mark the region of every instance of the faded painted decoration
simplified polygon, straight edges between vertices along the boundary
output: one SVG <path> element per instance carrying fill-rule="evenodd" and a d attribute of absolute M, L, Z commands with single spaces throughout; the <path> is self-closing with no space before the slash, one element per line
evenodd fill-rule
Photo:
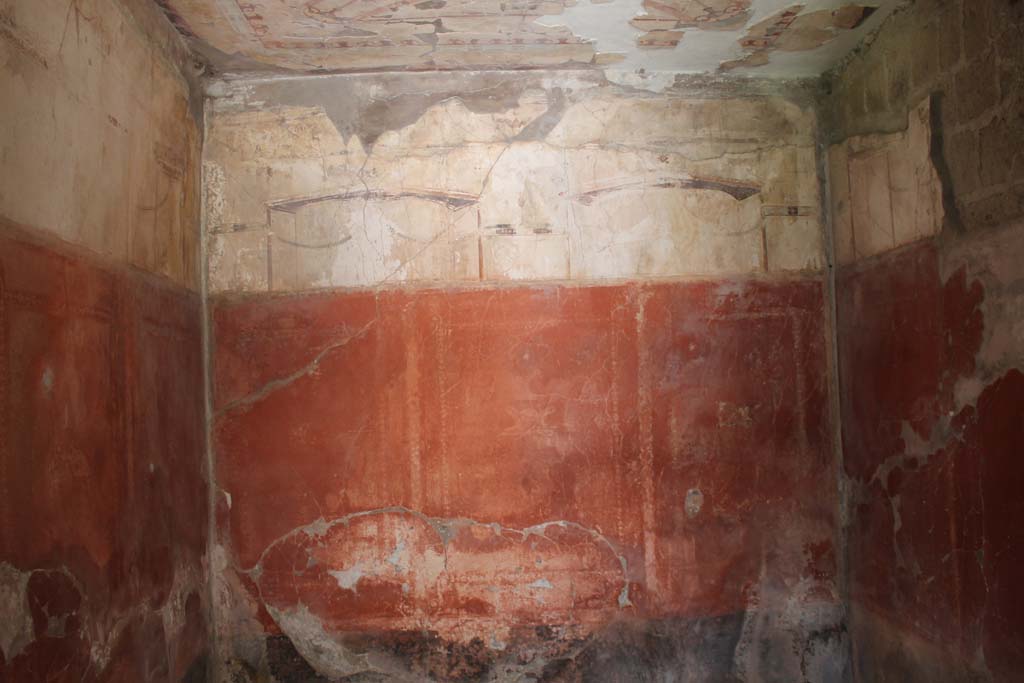
<path fill-rule="evenodd" d="M 723 62 L 720 67 L 723 72 L 739 68 L 760 67 L 770 63 L 772 52 L 799 52 L 812 51 L 833 41 L 845 32 L 860 27 L 878 8 L 873 5 L 847 4 L 834 9 L 820 9 L 812 11 L 804 4 L 795 4 L 772 15 L 749 27 L 738 43 L 747 54 L 742 58 Z"/>
<path fill-rule="evenodd" d="M 0 90 L 3 94 L 3 134 L 0 138 L 0 217 L 84 247 L 115 262 L 128 263 L 197 291 L 199 287 L 199 131 L 191 107 L 189 86 L 182 73 L 188 52 L 156 8 L 139 0 L 5 0 L 0 3 Z"/>
<path fill-rule="evenodd" d="M 338 286 L 373 286 L 386 283 L 612 279 L 818 270 L 823 262 L 813 112 L 781 99 L 696 99 L 626 95 L 594 78 L 564 75 L 514 77 L 477 74 L 456 81 L 474 95 L 460 95 L 453 85 L 434 93 L 405 76 L 380 81 L 356 76 L 304 83 L 230 83 L 212 99 L 205 171 L 211 288 L 215 291 L 283 291 Z"/>

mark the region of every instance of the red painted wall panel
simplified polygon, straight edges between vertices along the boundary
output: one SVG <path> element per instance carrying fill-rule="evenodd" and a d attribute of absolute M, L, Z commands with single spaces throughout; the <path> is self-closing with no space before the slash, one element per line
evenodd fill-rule
<path fill-rule="evenodd" d="M 524 627 L 567 624 L 583 635 L 621 618 L 704 617 L 837 600 L 833 543 L 835 504 L 822 287 L 818 281 L 735 281 L 591 287 L 550 286 L 494 290 L 346 292 L 214 300 L 217 477 L 222 496 L 221 538 L 236 569 L 269 632 L 293 629 L 295 615 L 306 609 L 328 633 L 432 630 L 448 641 L 500 639 Z"/>
<path fill-rule="evenodd" d="M 0 237 L 0 575 L 10 632 L 0 676 L 4 681 L 83 680 L 177 681 L 204 671 L 205 627 L 202 603 L 206 536 L 206 493 L 203 469 L 202 371 L 198 297 L 144 274 L 102 264 L 83 253 L 39 242 L 6 225 Z"/>
<path fill-rule="evenodd" d="M 985 318 L 986 300 L 997 301 L 1008 292 L 987 290 L 962 267 L 942 277 L 942 254 L 932 242 L 923 244 L 849 270 L 840 277 L 839 324 L 845 469 L 851 481 L 852 516 L 848 540 L 852 604 L 870 615 L 863 638 L 854 628 L 855 651 L 862 640 L 858 678 L 871 681 L 882 675 L 903 676 L 902 680 L 967 680 L 977 667 L 997 680 L 1010 680 L 1024 666 L 1024 593 L 1015 574 L 1023 561 L 1020 528 L 1007 520 L 1019 520 L 1024 509 L 1019 491 L 1024 483 L 1024 377 L 1018 369 L 981 373 L 975 361 L 988 330 L 1000 321 Z M 957 400 L 956 391 L 965 382 L 978 383 L 977 397 L 965 406 Z M 928 673 L 938 656 L 954 659 L 947 668 Z"/>

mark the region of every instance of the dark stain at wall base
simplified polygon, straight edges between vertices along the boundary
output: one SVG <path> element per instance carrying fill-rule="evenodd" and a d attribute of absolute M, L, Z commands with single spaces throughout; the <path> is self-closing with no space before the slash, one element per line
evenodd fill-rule
<path fill-rule="evenodd" d="M 275 680 L 281 683 L 327 683 L 328 679 L 320 676 L 296 650 L 290 639 L 286 636 L 271 636 L 266 639 L 266 653 L 267 665 Z M 256 680 L 240 673 L 233 678 L 233 683 L 252 680 Z M 243 666 L 235 667 L 237 671 L 254 673 L 250 667 Z"/>
<path fill-rule="evenodd" d="M 734 683 L 748 680 L 827 683 L 849 680 L 845 654 L 847 645 L 845 625 L 834 624 L 812 634 L 800 644 L 772 643 L 774 635 L 766 635 L 763 641 L 750 643 L 751 625 L 760 620 L 752 613 L 741 612 L 722 616 L 618 621 L 585 638 L 564 637 L 569 627 L 543 625 L 520 628 L 513 639 L 499 650 L 490 648 L 478 639 L 467 644 L 450 643 L 432 632 L 394 631 L 338 635 L 347 649 L 379 667 L 341 678 L 322 677 L 298 652 L 287 636 L 276 635 L 265 638 L 265 671 L 235 662 L 233 683 L 253 683 L 270 679 L 276 683 L 348 683 L 438 681 L 450 683 L 476 683 L 486 681 L 532 681 L 536 683 L 615 683 L 651 681 L 679 681 Z M 809 654 L 832 663 L 827 667 L 809 666 Z"/>
<path fill-rule="evenodd" d="M 589 640 L 575 656 L 558 659 L 548 664 L 540 680 L 555 683 L 568 683 L 660 680 L 672 677 L 678 680 L 739 681 L 734 660 L 742 634 L 745 615 L 741 613 L 719 617 L 620 622 L 613 624 Z"/>
<path fill-rule="evenodd" d="M 479 638 L 467 644 L 451 643 L 430 632 L 395 632 L 348 634 L 342 637 L 347 648 L 366 657 L 400 664 L 401 671 L 365 672 L 335 680 L 322 677 L 298 653 L 287 636 L 271 636 L 266 639 L 266 664 L 276 683 L 317 683 L 430 680 L 467 683 L 488 680 L 512 680 L 523 674 L 524 666 L 534 669 L 524 680 L 552 683 L 661 680 L 657 677 L 674 674 L 684 680 L 740 681 L 733 669 L 733 659 L 742 631 L 744 614 L 711 618 L 619 622 L 586 639 L 562 639 L 560 627 L 542 626 L 521 629 L 516 638 L 501 651 L 490 649 Z"/>
<path fill-rule="evenodd" d="M 195 658 L 182 679 L 182 683 L 207 683 L 210 660 L 209 656 L 204 651 Z"/>

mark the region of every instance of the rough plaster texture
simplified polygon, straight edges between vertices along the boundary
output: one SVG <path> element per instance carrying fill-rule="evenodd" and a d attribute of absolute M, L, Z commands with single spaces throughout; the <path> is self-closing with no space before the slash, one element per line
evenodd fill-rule
<path fill-rule="evenodd" d="M 182 73 L 190 63 L 183 44 L 151 2 L 107 0 L 3 0 L 0 4 L 0 90 L 3 94 L 3 134 L 0 138 L 0 216 L 33 230 L 43 231 L 113 259 L 156 273 L 197 291 L 199 286 L 198 239 L 199 132 L 188 83 Z"/>
<path fill-rule="evenodd" d="M 837 144 L 830 149 L 831 189 L 838 258 L 844 265 L 838 279 L 838 327 L 847 521 L 850 624 L 856 681 L 1003 681 L 1017 678 L 1024 662 L 1024 604 L 1017 579 L 1022 538 L 1018 525 L 1024 444 L 1020 406 L 1024 384 L 1024 335 L 1021 284 L 1024 273 L 1024 169 L 1021 154 L 1024 127 L 1024 6 L 999 0 L 969 2 L 921 0 L 890 19 L 877 36 L 833 76 L 833 120 L 825 125 Z"/>
<path fill-rule="evenodd" d="M 546 2 L 499 2 L 495 0 L 430 0 L 425 2 L 392 4 L 371 0 L 250 0 L 160 0 L 176 24 L 217 71 L 284 70 L 294 72 L 336 71 L 355 72 L 369 71 L 560 68 L 609 69 L 624 78 L 640 73 L 703 73 L 725 68 L 778 77 L 817 76 L 850 50 L 900 2 L 896 0 L 873 0 L 860 4 L 834 0 L 608 0 L 550 0 Z"/>
<path fill-rule="evenodd" d="M 284 665 L 295 652 L 326 681 L 356 674 L 388 680 L 637 680 L 683 676 L 685 680 L 841 680 L 846 640 L 835 582 L 834 507 L 822 287 L 818 279 L 791 278 L 768 282 L 740 278 L 702 283 L 345 292 L 214 299 L 215 437 L 219 494 L 217 594 L 222 661 L 243 680 L 307 681 Z"/>
<path fill-rule="evenodd" d="M 598 77 L 563 72 L 540 75 L 459 74 L 442 77 L 330 77 L 285 81 L 221 82 L 210 99 L 205 171 L 211 290 L 215 292 L 281 291 L 421 282 L 581 281 L 820 270 L 823 262 L 813 107 L 776 97 L 652 95 L 622 89 Z"/>

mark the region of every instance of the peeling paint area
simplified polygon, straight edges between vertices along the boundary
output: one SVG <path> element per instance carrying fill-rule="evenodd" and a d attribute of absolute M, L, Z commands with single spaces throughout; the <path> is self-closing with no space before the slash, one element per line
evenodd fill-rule
<path fill-rule="evenodd" d="M 217 482 L 233 501 L 217 512 L 224 562 L 214 575 L 228 621 L 219 627 L 225 665 L 258 676 L 274 653 L 326 680 L 370 674 L 412 681 L 429 674 L 440 680 L 579 680 L 604 680 L 678 670 L 752 678 L 773 656 L 789 671 L 799 671 L 801 651 L 809 671 L 843 665 L 844 638 L 836 584 L 833 497 L 798 493 L 830 491 L 831 467 L 821 283 L 812 278 L 778 282 L 750 280 L 584 287 L 553 286 L 482 290 L 383 290 L 214 299 Z M 603 650 L 622 654 L 602 673 Z M 816 643 L 816 630 L 835 636 Z"/>
<path fill-rule="evenodd" d="M 710 2 L 695 0 L 671 0 L 664 2 L 657 0 L 644 0 L 644 13 L 634 18 L 630 23 L 634 27 L 646 32 L 636 40 L 641 47 L 676 47 L 684 34 L 678 29 L 691 28 L 698 28 L 706 30 L 726 30 L 744 26 L 751 13 L 751 0 L 714 0 Z"/>
<path fill-rule="evenodd" d="M 241 55 L 254 63 L 297 70 L 377 70 L 383 68 L 433 69 L 491 67 L 588 65 L 595 57 L 592 43 L 562 27 L 547 26 L 534 21 L 542 16 L 559 14 L 570 1 L 548 0 L 541 2 L 500 2 L 496 0 L 432 0 L 394 5 L 368 0 L 341 3 L 336 0 L 215 0 L 165 0 L 163 5 L 191 37 L 198 38 L 223 53 Z"/>
<path fill-rule="evenodd" d="M 813 110 L 779 98 L 723 98 L 648 97 L 611 87 L 599 79 L 561 73 L 545 77 L 474 74 L 434 88 L 404 76 L 377 81 L 360 77 L 330 77 L 326 80 L 225 85 L 212 100 L 206 159 L 211 288 L 216 292 L 291 291 L 317 288 L 419 282 L 451 283 L 556 280 L 595 280 L 821 270 L 823 260 Z"/>
<path fill-rule="evenodd" d="M 564 68 L 635 73 L 708 73 L 733 60 L 766 75 L 780 77 L 817 76 L 835 63 L 869 33 L 868 19 L 875 8 L 886 14 L 899 4 L 898 0 L 875 0 L 863 6 L 838 0 L 812 0 L 796 5 L 785 0 L 558 0 L 511 2 L 492 0 L 428 0 L 394 5 L 373 0 L 161 0 L 160 5 L 194 50 L 221 72 L 278 72 L 295 73 L 411 71 L 456 71 L 476 69 L 537 69 Z M 798 61 L 766 60 L 776 43 L 779 49 L 803 53 Z M 767 42 L 757 47 L 763 61 L 742 60 L 743 52 L 754 38 Z M 834 49 L 816 49 L 833 41 Z"/>
<path fill-rule="evenodd" d="M 628 562 L 608 539 L 595 531 L 567 521 L 547 522 L 522 529 L 459 519 L 428 518 L 410 510 L 397 508 L 357 513 L 293 531 L 272 544 L 249 573 L 271 615 L 306 614 L 306 620 L 317 619 L 326 632 L 393 630 L 410 631 L 428 627 L 445 640 L 503 642 L 510 638 L 510 624 L 540 612 L 552 623 L 576 623 L 578 633 L 586 636 L 590 624 L 602 622 L 619 608 L 630 606 Z M 302 642 L 301 634 L 290 631 L 288 619 L 278 623 L 293 642 Z"/>
<path fill-rule="evenodd" d="M 739 41 L 741 47 L 749 53 L 741 59 L 724 62 L 719 69 L 726 71 L 741 67 L 757 67 L 769 64 L 773 51 L 802 52 L 816 49 L 836 39 L 843 32 L 859 28 L 875 11 L 878 6 L 870 5 L 845 4 L 834 9 L 822 9 L 814 11 L 804 11 L 808 6 L 801 4 L 795 4 L 749 27 L 746 33 Z"/>

